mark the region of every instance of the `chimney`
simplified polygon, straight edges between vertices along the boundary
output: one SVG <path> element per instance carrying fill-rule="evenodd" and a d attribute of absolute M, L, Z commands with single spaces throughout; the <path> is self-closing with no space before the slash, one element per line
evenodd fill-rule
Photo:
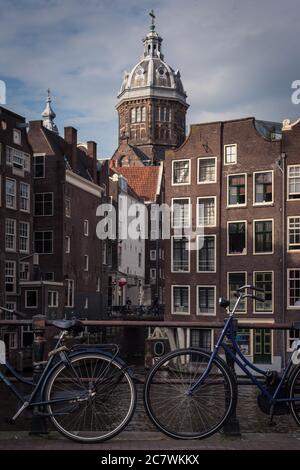
<path fill-rule="evenodd" d="M 91 167 L 90 165 L 91 171 L 91 175 L 93 179 L 94 182 L 97 183 L 97 143 L 93 141 L 88 141 L 87 144 L 87 154 L 88 156 L 91 160 Z"/>
<path fill-rule="evenodd" d="M 75 128 L 71 127 L 65 127 L 64 130 L 64 138 L 67 143 L 69 148 L 70 148 L 70 155 L 68 155 L 68 157 L 72 156 L 71 157 L 70 163 L 73 171 L 75 172 L 77 168 L 77 131 Z"/>

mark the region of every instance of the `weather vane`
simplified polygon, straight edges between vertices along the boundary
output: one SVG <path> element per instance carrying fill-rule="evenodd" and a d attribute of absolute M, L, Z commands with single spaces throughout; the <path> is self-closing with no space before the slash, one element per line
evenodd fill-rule
<path fill-rule="evenodd" d="M 149 15 L 151 18 L 150 32 L 151 31 L 155 31 L 155 19 L 156 17 L 154 13 L 154 10 L 152 9 L 149 14 Z"/>

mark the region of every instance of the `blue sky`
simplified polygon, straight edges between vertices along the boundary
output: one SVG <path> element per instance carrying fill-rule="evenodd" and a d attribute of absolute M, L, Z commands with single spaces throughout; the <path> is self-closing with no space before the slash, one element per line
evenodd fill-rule
<path fill-rule="evenodd" d="M 299 61 L 299 28 L 300 0 L 191 0 L 83 0 L 0 0 L 0 79 L 5 80 L 7 87 L 7 107 L 25 116 L 29 120 L 39 119 L 43 109 L 47 87 L 51 88 L 57 124 L 62 134 L 64 125 L 72 125 L 78 129 L 79 140 L 96 140 L 99 156 L 110 157 L 117 146 L 117 129 L 116 96 L 120 88 L 124 71 L 131 70 L 142 54 L 142 39 L 148 30 L 148 12 L 153 7 L 157 16 L 157 31 L 162 35 L 165 60 L 175 69 L 179 68 L 190 106 L 188 113 L 188 123 L 253 116 L 258 118 L 281 121 L 285 118 L 295 119 L 300 116 L 300 105 L 293 105 L 291 101 L 291 83 L 300 78 Z"/>

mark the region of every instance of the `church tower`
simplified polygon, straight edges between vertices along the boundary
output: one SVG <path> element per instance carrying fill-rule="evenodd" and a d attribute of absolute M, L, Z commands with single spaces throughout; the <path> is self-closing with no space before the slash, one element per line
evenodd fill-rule
<path fill-rule="evenodd" d="M 185 139 L 186 113 L 188 106 L 186 100 L 187 96 L 183 87 L 179 70 L 175 70 L 166 63 L 162 51 L 162 39 L 155 29 L 155 16 L 152 10 L 150 14 L 151 19 L 150 30 L 143 40 L 144 48 L 142 58 L 133 68 L 130 73 L 125 72 L 116 107 L 119 115 L 119 147 L 112 159 L 115 166 L 128 166 L 156 164 L 164 159 L 165 150 L 175 148 L 181 145 Z"/>

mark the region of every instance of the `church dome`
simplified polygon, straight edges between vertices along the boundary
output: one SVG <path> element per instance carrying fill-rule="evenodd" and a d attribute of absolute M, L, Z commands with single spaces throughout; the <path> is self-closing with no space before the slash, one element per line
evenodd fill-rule
<path fill-rule="evenodd" d="M 162 39 L 155 30 L 154 19 L 153 17 L 150 31 L 143 40 L 144 48 L 144 52 L 140 61 L 135 65 L 130 73 L 125 72 L 122 85 L 118 97 L 118 105 L 125 100 L 146 97 L 148 96 L 160 98 L 174 99 L 186 104 L 186 94 L 183 87 L 179 70 L 175 70 L 164 61 L 164 57 L 161 51 L 161 47 Z"/>

